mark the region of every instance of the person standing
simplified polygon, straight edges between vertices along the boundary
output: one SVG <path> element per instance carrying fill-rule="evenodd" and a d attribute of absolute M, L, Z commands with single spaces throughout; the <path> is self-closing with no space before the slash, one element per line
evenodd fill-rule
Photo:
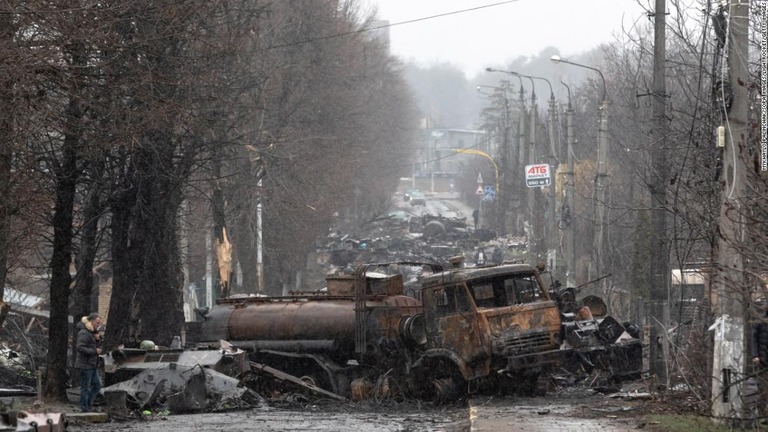
<path fill-rule="evenodd" d="M 78 330 L 76 342 L 76 358 L 74 366 L 76 369 L 80 369 L 80 408 L 82 412 L 90 412 L 95 398 L 101 390 L 101 382 L 98 373 L 99 354 L 101 354 L 100 341 L 98 330 L 101 323 L 101 318 L 98 313 L 92 313 L 86 317 L 83 317 L 77 326 Z"/>

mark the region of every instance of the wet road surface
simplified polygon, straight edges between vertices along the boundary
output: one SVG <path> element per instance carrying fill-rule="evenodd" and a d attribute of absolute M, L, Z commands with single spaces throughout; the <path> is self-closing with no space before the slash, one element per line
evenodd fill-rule
<path fill-rule="evenodd" d="M 474 397 L 468 402 L 445 407 L 416 407 L 409 405 L 402 409 L 395 406 L 381 406 L 374 404 L 330 404 L 326 406 L 309 406 L 303 409 L 258 408 L 244 411 L 165 416 L 142 420 L 96 424 L 71 423 L 68 431 L 104 431 L 139 432 L 161 431 L 176 432 L 223 431 L 256 431 L 401 432 L 489 432 L 524 431 L 528 432 L 547 431 L 637 431 L 641 426 L 641 413 L 633 403 L 609 398 L 587 391 L 556 393 L 545 397 Z"/>

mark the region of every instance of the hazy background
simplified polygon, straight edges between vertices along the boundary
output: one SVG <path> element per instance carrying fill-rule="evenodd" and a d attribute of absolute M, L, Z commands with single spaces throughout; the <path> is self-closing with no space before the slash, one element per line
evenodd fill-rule
<path fill-rule="evenodd" d="M 503 74 L 486 72 L 485 68 L 490 67 L 544 77 L 552 83 L 552 90 L 561 101 L 567 97 L 560 81 L 575 85 L 590 77 L 590 72 L 583 69 L 554 64 L 549 58 L 554 55 L 589 64 L 599 64 L 603 55 L 599 45 L 620 40 L 648 25 L 645 9 L 635 0 L 598 0 L 587 2 L 568 0 L 553 0 L 545 2 L 530 0 L 505 1 L 479 0 L 368 0 L 368 7 L 377 11 L 378 18 L 389 21 L 390 51 L 403 61 L 407 79 L 416 97 L 423 116 L 430 119 L 429 127 L 467 129 L 479 128 L 479 113 L 488 102 L 477 90 L 476 85 L 498 85 L 501 79 L 510 79 L 518 87 L 519 79 Z M 542 81 L 535 81 L 535 92 L 543 99 L 549 98 L 549 87 Z M 530 95 L 530 80 L 524 80 L 525 91 Z"/>
<path fill-rule="evenodd" d="M 379 17 L 390 22 L 390 36 L 392 53 L 408 61 L 424 66 L 447 62 L 462 70 L 470 78 L 482 72 L 488 65 L 505 63 L 521 56 L 534 56 L 549 46 L 556 47 L 565 57 L 581 54 L 605 42 L 613 41 L 615 35 L 621 35 L 624 29 L 629 30 L 639 22 L 648 22 L 644 10 L 636 0 L 592 0 L 588 2 L 569 0 L 522 0 L 507 2 L 496 0 L 368 0 L 371 6 L 377 8 Z"/>

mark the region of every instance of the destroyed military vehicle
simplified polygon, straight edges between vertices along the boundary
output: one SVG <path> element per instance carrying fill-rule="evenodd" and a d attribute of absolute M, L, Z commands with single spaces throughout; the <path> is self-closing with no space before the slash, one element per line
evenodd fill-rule
<path fill-rule="evenodd" d="M 605 305 L 598 299 L 590 299 L 589 306 L 576 301 L 573 290 L 550 292 L 543 288 L 538 270 L 528 264 L 506 264 L 467 268 L 444 268 L 440 265 L 419 263 L 387 263 L 359 265 L 354 275 L 329 275 L 327 290 L 280 297 L 246 297 L 221 299 L 204 317 L 198 332 L 187 332 L 199 349 L 214 348 L 223 340 L 247 352 L 252 365 L 275 369 L 308 385 L 344 397 L 364 397 L 374 391 L 402 392 L 437 402 L 460 398 L 473 392 L 542 392 L 546 376 L 556 365 L 586 371 L 597 369 L 619 378 L 640 374 L 642 347 L 640 340 L 627 334 L 623 325 L 605 314 Z M 423 265 L 427 270 L 421 281 L 421 291 L 405 294 L 402 274 L 396 268 L 401 265 Z M 258 390 L 274 391 L 265 380 L 257 381 Z M 590 306 L 601 310 L 593 315 Z"/>

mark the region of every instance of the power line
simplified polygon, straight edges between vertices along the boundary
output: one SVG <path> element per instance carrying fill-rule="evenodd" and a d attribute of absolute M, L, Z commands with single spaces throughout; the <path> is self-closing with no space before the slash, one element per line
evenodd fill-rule
<path fill-rule="evenodd" d="M 263 48 L 256 52 L 302 45 L 313 42 L 327 40 L 340 37 L 367 32 L 408 24 L 454 15 L 461 14 L 474 11 L 518 2 L 520 0 L 508 0 L 505 1 L 449 12 L 393 23 L 350 31 L 333 34 L 280 45 L 275 45 Z"/>

